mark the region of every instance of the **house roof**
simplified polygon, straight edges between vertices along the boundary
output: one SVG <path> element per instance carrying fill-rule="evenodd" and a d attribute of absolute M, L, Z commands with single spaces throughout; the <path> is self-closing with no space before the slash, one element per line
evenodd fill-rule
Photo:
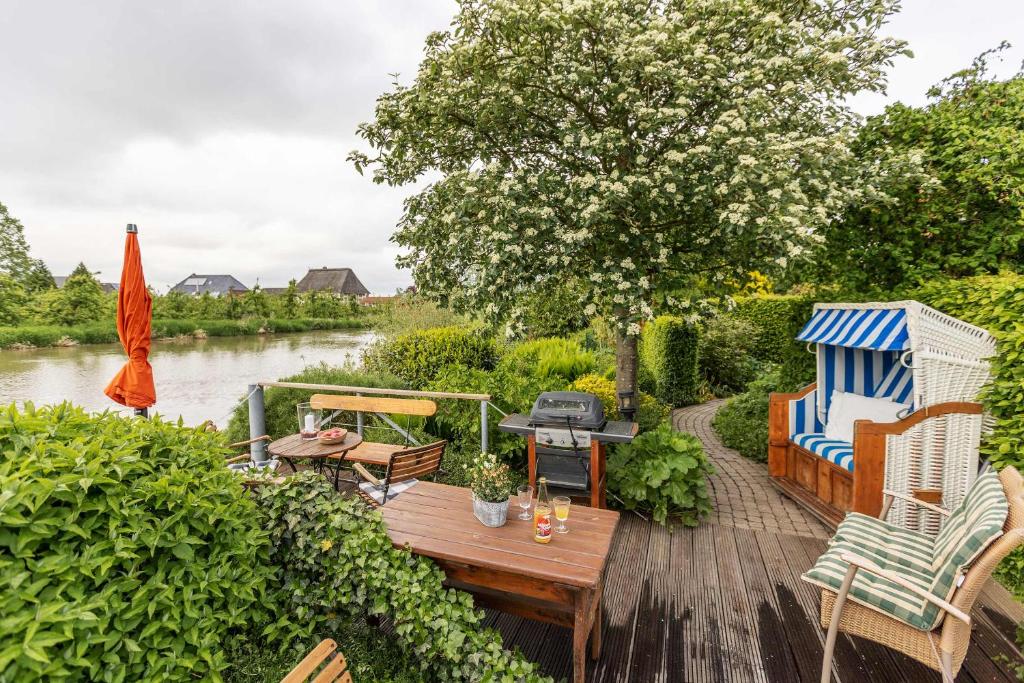
<path fill-rule="evenodd" d="M 324 267 L 319 269 L 310 269 L 304 277 L 297 284 L 297 289 L 302 292 L 328 290 L 335 293 L 354 296 L 366 296 L 369 292 L 350 268 L 330 268 Z"/>
<path fill-rule="evenodd" d="M 248 291 L 247 287 L 231 275 L 206 275 L 193 273 L 171 288 L 170 292 L 177 292 L 187 294 L 200 294 L 207 292 L 217 295 L 223 295 L 231 291 L 242 292 Z"/>

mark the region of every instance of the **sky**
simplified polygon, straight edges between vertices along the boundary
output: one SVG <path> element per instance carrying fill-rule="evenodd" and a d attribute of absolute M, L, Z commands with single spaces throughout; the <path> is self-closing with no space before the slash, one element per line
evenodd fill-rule
<path fill-rule="evenodd" d="M 359 0 L 219 1 L 55 0 L 0 0 L 5 27 L 0 42 L 0 199 L 24 224 L 33 255 L 45 260 L 55 275 L 65 275 L 82 260 L 105 281 L 118 281 L 125 223 L 137 223 L 148 282 L 162 291 L 192 273 L 231 273 L 247 285 L 282 286 L 312 267 L 351 267 L 372 293 L 387 294 L 411 283 L 411 273 L 394 268 L 398 247 L 389 241 L 410 188 L 379 187 L 344 160 L 350 150 L 363 146 L 355 133 L 357 125 L 371 117 L 376 96 L 389 89 L 394 72 L 408 80 L 415 72 L 427 33 L 447 27 L 456 7 L 454 0 Z M 893 101 L 924 105 L 926 89 L 1004 39 L 1017 43 L 993 72 L 1004 76 L 1015 72 L 1024 57 L 1024 3 L 1019 0 L 904 0 L 903 10 L 890 21 L 887 33 L 908 41 L 916 57 L 896 61 L 886 96 L 867 94 L 851 99 L 851 107 L 868 116 Z"/>

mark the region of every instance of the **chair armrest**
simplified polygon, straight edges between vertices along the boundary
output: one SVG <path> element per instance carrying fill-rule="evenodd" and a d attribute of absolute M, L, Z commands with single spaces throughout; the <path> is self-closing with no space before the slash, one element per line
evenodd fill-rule
<path fill-rule="evenodd" d="M 921 500 L 915 497 L 889 490 L 883 489 L 883 495 L 909 502 L 937 513 L 945 517 L 949 516 L 951 512 L 941 507 Z"/>
<path fill-rule="evenodd" d="M 840 554 L 841 559 L 858 568 L 886 579 L 908 590 L 936 606 L 967 625 L 971 625 L 971 619 L 969 615 L 950 603 L 917 586 L 896 574 L 885 570 L 879 567 L 874 563 L 867 559 L 852 553 L 845 552 Z"/>
<path fill-rule="evenodd" d="M 919 409 L 908 416 L 895 422 L 881 423 L 868 420 L 856 420 L 854 428 L 854 441 L 861 434 L 892 435 L 902 434 L 910 428 L 927 419 L 948 414 L 974 414 L 979 415 L 983 413 L 983 408 L 980 403 L 964 402 L 949 402 L 936 404 Z"/>
<path fill-rule="evenodd" d="M 231 464 L 246 461 L 251 458 L 251 454 L 244 454 L 224 459 L 225 464 Z"/>
<path fill-rule="evenodd" d="M 378 487 L 382 485 L 382 482 L 368 471 L 361 463 L 353 463 L 353 470 L 361 477 L 367 481 Z"/>
<path fill-rule="evenodd" d="M 263 435 L 258 437 L 251 439 L 230 444 L 226 447 L 231 448 L 235 448 L 251 444 L 260 441 L 269 441 L 270 439 L 269 435 Z"/>

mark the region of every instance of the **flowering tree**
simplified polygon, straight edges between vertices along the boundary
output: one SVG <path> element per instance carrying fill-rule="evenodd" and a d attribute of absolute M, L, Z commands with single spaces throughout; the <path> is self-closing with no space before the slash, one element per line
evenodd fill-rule
<path fill-rule="evenodd" d="M 371 168 L 375 182 L 400 185 L 426 178 L 434 181 L 408 199 L 394 241 L 407 248 L 398 265 L 411 266 L 420 291 L 458 309 L 480 312 L 493 321 L 516 321 L 519 303 L 574 275 L 586 277 L 585 311 L 612 317 L 619 328 L 617 390 L 636 390 L 636 337 L 657 296 L 700 280 L 714 285 L 787 258 L 848 203 L 864 201 L 877 194 L 848 148 L 848 131 L 856 116 L 841 103 L 849 93 L 884 88 L 884 68 L 905 44 L 877 34 L 898 0 L 462 0 L 450 30 L 429 35 L 424 59 L 411 86 L 397 83 L 377 101 L 375 119 L 358 130 L 374 151 L 351 153 L 357 169 Z"/>

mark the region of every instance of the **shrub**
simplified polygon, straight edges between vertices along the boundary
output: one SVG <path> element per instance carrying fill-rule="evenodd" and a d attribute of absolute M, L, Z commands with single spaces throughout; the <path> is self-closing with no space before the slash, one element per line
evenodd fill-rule
<path fill-rule="evenodd" d="M 795 340 L 798 333 L 811 317 L 815 301 L 812 297 L 794 296 L 760 296 L 736 299 L 736 307 L 729 315 L 752 323 L 755 328 L 752 353 L 758 360 L 782 364 L 785 374 L 801 385 L 814 381 L 815 366 L 814 356 L 806 352 L 805 345 Z"/>
<path fill-rule="evenodd" d="M 756 332 L 755 326 L 746 320 L 731 316 L 721 315 L 709 319 L 701 331 L 699 349 L 699 370 L 703 380 L 715 395 L 727 395 L 742 391 L 757 376 L 758 364 L 752 356 L 753 343 Z"/>
<path fill-rule="evenodd" d="M 714 472 L 697 437 L 675 431 L 666 423 L 656 429 L 640 435 L 630 444 L 615 445 L 608 459 L 607 470 L 609 491 L 620 499 L 627 509 L 650 510 L 657 522 L 664 524 L 670 515 L 676 517 L 686 526 L 696 526 L 700 518 L 710 513 L 711 505 L 705 478 Z"/>
<path fill-rule="evenodd" d="M 497 361 L 497 347 L 493 340 L 476 330 L 462 327 L 444 327 L 411 332 L 389 340 L 380 340 L 364 352 L 364 366 L 371 371 L 390 374 L 400 378 L 416 389 L 424 388 L 444 368 L 451 365 L 463 365 L 471 368 L 492 369 Z"/>
<path fill-rule="evenodd" d="M 9 406 L 0 419 L 0 436 L 5 452 L 0 464 L 3 529 L 0 533 L 0 615 L 0 680 L 190 680 L 213 677 L 228 664 L 221 650 L 231 630 L 264 619 L 264 587 L 274 583 L 267 561 L 269 545 L 255 506 L 244 494 L 238 479 L 221 464 L 225 453 L 212 435 L 155 420 L 125 420 L 110 412 L 93 416 L 68 404 L 38 409 L 28 404 L 22 412 Z"/>
<path fill-rule="evenodd" d="M 594 355 L 586 350 L 576 341 L 559 338 L 543 338 L 514 345 L 501 360 L 501 364 L 509 368 L 524 371 L 540 378 L 559 377 L 569 382 L 594 370 L 596 364 Z"/>
<path fill-rule="evenodd" d="M 614 379 L 610 379 L 596 375 L 592 374 L 580 377 L 568 389 L 593 394 L 601 401 L 608 419 L 623 419 L 619 411 Z M 640 431 L 645 432 L 656 428 L 663 422 L 670 412 L 670 408 L 657 400 L 654 396 L 641 392 L 636 418 Z"/>
<path fill-rule="evenodd" d="M 531 663 L 501 648 L 501 637 L 495 630 L 483 627 L 484 613 L 473 608 L 472 596 L 443 587 L 444 573 L 430 560 L 393 547 L 379 512 L 367 508 L 359 499 L 339 497 L 327 481 L 309 472 L 302 472 L 281 486 L 262 487 L 256 495 L 264 527 L 270 530 L 272 564 L 279 568 L 274 597 L 278 605 L 286 608 L 265 632 L 269 637 L 289 640 L 341 625 L 345 618 L 365 614 L 387 617 L 394 625 L 394 635 L 406 651 L 416 653 L 424 672 L 444 681 L 509 680 L 542 681 Z"/>
<path fill-rule="evenodd" d="M 697 328 L 678 317 L 660 316 L 644 327 L 639 346 L 640 362 L 654 379 L 654 394 L 660 401 L 673 407 L 688 405 L 697 402 L 699 394 L 699 384 L 697 366 L 699 334 Z"/>
<path fill-rule="evenodd" d="M 279 380 L 287 382 L 401 389 L 407 386 L 397 378 L 387 375 L 361 371 L 350 366 L 332 366 L 323 363 L 303 369 L 300 373 Z M 295 433 L 298 429 L 296 407 L 298 403 L 308 401 L 313 392 L 307 390 L 270 387 L 265 389 L 264 398 L 266 431 L 273 439 Z M 242 441 L 249 438 L 249 427 L 248 404 L 244 401 L 235 408 L 226 429 L 229 441 Z M 394 431 L 379 429 L 370 432 L 374 441 L 385 442 L 398 437 Z M 334 423 L 354 423 L 354 415 L 343 412 Z M 422 422 L 415 422 L 418 427 Z"/>
<path fill-rule="evenodd" d="M 767 461 L 768 449 L 769 394 L 773 392 L 782 390 L 779 368 L 775 368 L 752 383 L 746 392 L 728 400 L 713 418 L 713 426 L 725 445 L 736 450 L 746 457 L 761 462 Z"/>

